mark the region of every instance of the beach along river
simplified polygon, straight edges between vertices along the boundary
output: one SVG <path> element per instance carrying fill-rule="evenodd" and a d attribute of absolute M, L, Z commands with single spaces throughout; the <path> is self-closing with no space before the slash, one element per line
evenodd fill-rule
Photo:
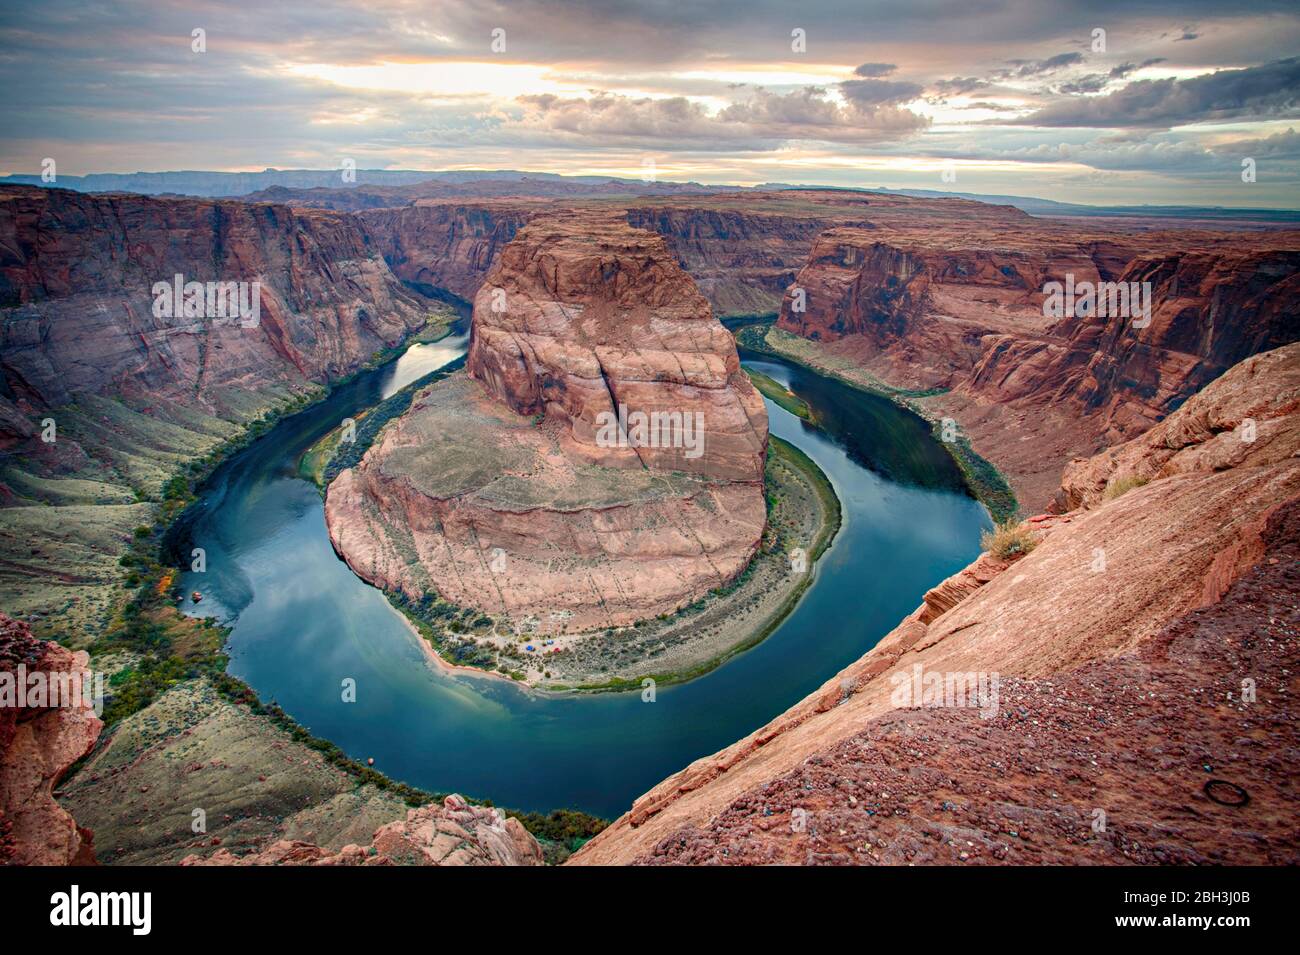
<path fill-rule="evenodd" d="M 459 333 L 438 343 L 413 345 L 402 357 L 335 390 L 327 400 L 286 420 L 217 469 L 171 538 L 176 554 L 206 548 L 207 572 L 185 574 L 180 585 L 205 597 L 186 612 L 214 616 L 233 627 L 228 643 L 230 671 L 316 734 L 396 779 L 435 792 L 455 791 L 519 809 L 575 808 L 613 818 L 662 778 L 754 731 L 860 656 L 916 607 L 925 591 L 975 558 L 987 512 L 965 492 L 958 469 L 919 418 L 879 398 L 778 360 L 741 352 L 745 363 L 787 386 L 815 410 L 821 430 L 768 402 L 771 431 L 801 448 L 825 471 L 842 503 L 844 525 L 815 570 L 816 579 L 789 617 L 763 642 L 698 680 L 658 689 L 656 703 L 643 703 L 639 692 L 570 697 L 533 694 L 500 679 L 443 670 L 432 664 L 410 628 L 381 593 L 356 578 L 330 547 L 319 491 L 296 473 L 301 453 L 343 421 L 464 353 L 468 336 Z M 341 701 L 343 679 L 356 680 L 356 703 Z"/>

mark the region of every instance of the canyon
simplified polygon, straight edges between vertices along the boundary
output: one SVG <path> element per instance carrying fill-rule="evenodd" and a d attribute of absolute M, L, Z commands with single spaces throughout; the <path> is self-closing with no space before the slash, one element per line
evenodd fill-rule
<path fill-rule="evenodd" d="M 328 488 L 326 518 L 337 550 L 362 577 L 418 601 L 433 590 L 448 601 L 501 616 L 517 629 L 546 634 L 623 626 L 674 610 L 733 580 L 750 563 L 766 525 L 763 485 L 768 423 L 762 400 L 739 366 L 734 343 L 657 234 L 630 228 L 620 216 L 588 214 L 534 217 L 501 252 L 475 299 L 466 377 L 456 376 L 425 389 L 356 466 L 342 472 Z M 649 443 L 616 422 L 637 415 L 676 420 L 677 428 Z M 602 416 L 624 428 L 613 441 Z"/>
<path fill-rule="evenodd" d="M 220 413 L 243 391 L 318 383 L 352 372 L 380 348 L 393 345 L 424 323 L 424 306 L 396 278 L 352 218 L 330 212 L 230 202 L 73 193 L 61 190 L 10 188 L 0 193 L 0 293 L 6 309 L 2 346 L 6 409 L 26 410 L 63 404 L 86 392 L 185 404 Z M 259 281 L 261 294 L 259 324 L 254 328 L 154 314 L 154 284 L 179 274 L 196 281 Z"/>
<path fill-rule="evenodd" d="M 927 417 L 953 419 L 978 454 L 998 464 L 1024 508 L 1047 507 L 1065 462 L 1137 434 L 1175 409 L 1191 394 L 1247 355 L 1296 340 L 1294 311 L 1300 232 L 1279 229 L 1187 228 L 1173 219 L 1113 222 L 1035 218 L 1015 208 L 961 199 L 914 198 L 895 194 L 795 190 L 610 199 L 497 196 L 476 200 L 417 199 L 404 206 L 360 212 L 394 270 L 406 280 L 473 296 L 508 240 L 533 216 L 571 209 L 618 209 L 632 226 L 659 232 L 720 317 L 778 313 L 778 328 L 816 346 L 794 343 L 787 355 L 872 388 L 935 393 L 917 403 Z M 1068 275 L 1079 282 L 1149 283 L 1155 310 L 1139 327 L 1095 315 L 1044 317 L 1044 287 Z M 793 288 L 803 289 L 797 311 Z"/>
<path fill-rule="evenodd" d="M 955 419 L 976 450 L 1003 469 L 1024 509 L 1048 507 L 1064 463 L 1141 433 L 1226 369 L 1250 355 L 1300 338 L 1294 303 L 1300 283 L 1300 233 L 1148 232 L 1132 236 L 1087 233 L 1005 209 L 966 220 L 959 232 L 880 218 L 873 229 L 833 228 L 821 234 L 783 302 L 777 328 L 819 347 L 776 337 L 801 358 L 847 374 L 859 383 L 935 394 L 918 402 L 929 417 Z M 1079 283 L 1145 283 L 1155 305 L 1151 315 L 1047 317 L 1045 286 L 1068 278 Z"/>
<path fill-rule="evenodd" d="M 101 631 L 111 614 L 122 571 L 117 564 L 136 527 L 152 525 L 164 484 L 259 421 L 310 400 L 441 315 L 441 308 L 402 286 L 353 220 L 338 213 L 242 203 L 13 187 L 0 190 L 0 466 L 0 605 L 21 616 L 66 614 L 74 632 Z M 156 308 L 155 283 L 173 284 L 179 274 L 186 281 L 242 282 L 259 293 L 256 325 Z"/>
<path fill-rule="evenodd" d="M 25 622 L 2 621 L 11 655 L 69 670 L 117 618 L 128 595 L 119 559 L 166 514 L 168 482 L 218 455 L 258 422 L 300 407 L 449 314 L 442 298 L 474 302 L 468 369 L 427 387 L 327 491 L 326 515 L 334 545 L 361 577 L 413 601 L 432 591 L 563 642 L 572 631 L 616 629 L 688 604 L 735 581 L 763 548 L 767 416 L 718 317 L 775 315 L 758 333 L 773 353 L 910 406 L 939 427 L 944 420 L 1010 483 L 1033 549 L 1004 558 L 988 553 L 926 594 L 923 603 L 861 659 L 764 728 L 657 785 L 572 860 L 578 863 L 1295 861 L 1291 752 L 1264 745 L 1294 735 L 1295 610 L 1300 384 L 1300 232 L 1050 220 L 984 202 L 833 190 L 726 191 L 518 184 L 283 191 L 212 201 L 0 186 L 0 606 Z M 451 860 L 447 834 L 495 832 L 496 818 L 460 801 L 414 810 L 313 760 L 310 797 L 330 810 L 302 811 L 292 775 L 312 754 L 190 677 L 103 739 L 64 800 L 89 828 L 112 799 L 148 808 L 135 780 L 230 790 L 240 774 L 269 775 L 290 812 L 277 824 L 234 815 L 239 850 L 214 860 L 276 863 L 537 862 L 531 837 L 484 835 Z M 0 849 L 18 860 L 88 861 L 91 839 L 50 794 L 68 768 L 95 746 L 99 721 L 54 710 L 0 724 L 5 759 L 24 753 L 23 800 L 5 788 Z M 155 316 L 151 286 L 174 276 L 260 283 L 258 327 Z M 998 672 L 1004 680 L 999 714 L 891 706 L 892 677 L 920 665 L 926 672 Z M 620 406 L 704 414 L 705 453 L 690 459 L 677 448 L 605 447 L 596 418 Z M 1150 283 L 1151 318 L 1044 315 L 1044 287 L 1069 275 L 1077 281 Z M 206 748 L 233 737 L 257 738 L 256 759 L 229 758 L 183 780 L 170 774 L 174 741 L 152 737 L 149 722 L 163 713 Z M 117 858 L 177 862 L 198 847 L 147 840 L 125 846 Z M 1204 786 L 1219 777 L 1251 789 L 1247 808 L 1223 807 Z M 1249 677 L 1260 702 L 1241 696 Z"/>
<path fill-rule="evenodd" d="M 423 198 L 403 207 L 362 212 L 401 277 L 471 296 L 511 237 L 530 217 L 567 208 L 621 209 L 632 226 L 659 232 L 720 317 L 778 313 L 778 328 L 819 346 L 786 353 L 865 385 L 937 394 L 920 405 L 927 416 L 952 418 L 981 457 L 998 463 L 1024 508 L 1047 506 L 1065 462 L 1138 433 L 1176 408 L 1188 396 L 1247 355 L 1296 340 L 1294 311 L 1300 231 L 1185 228 L 1175 220 L 1148 219 L 1139 224 L 1038 219 L 1015 208 L 967 200 L 795 189 L 773 193 L 651 197 L 639 200 L 491 198 L 473 202 Z M 1044 317 L 1044 287 L 1068 275 L 1079 282 L 1149 283 L 1156 309 L 1140 327 L 1094 315 Z"/>
<path fill-rule="evenodd" d="M 1293 860 L 1297 838 L 1293 751 L 1296 643 L 1300 502 L 1300 344 L 1246 358 L 1151 431 L 1071 469 L 1064 494 L 1078 505 L 1064 514 L 1031 517 L 1032 549 L 1004 560 L 990 554 L 929 592 L 920 606 L 873 649 L 814 694 L 747 738 L 662 782 L 576 855 L 570 864 L 679 863 L 1076 863 L 1083 862 L 1280 863 Z M 927 706 L 895 700 L 896 688 L 918 674 L 997 674 L 1002 684 L 991 706 Z M 1249 803 L 1229 808 L 1212 800 L 1213 779 L 1250 788 Z M 1118 494 L 1097 496 L 1097 486 L 1129 488 Z M 1114 480 L 1143 475 L 1145 484 Z"/>

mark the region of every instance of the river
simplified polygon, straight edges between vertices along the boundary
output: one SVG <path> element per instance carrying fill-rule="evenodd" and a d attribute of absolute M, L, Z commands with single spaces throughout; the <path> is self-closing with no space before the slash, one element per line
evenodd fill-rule
<path fill-rule="evenodd" d="M 537 695 L 500 679 L 447 671 L 429 661 L 410 629 L 381 593 L 356 578 L 330 547 L 318 489 L 296 474 L 300 454 L 342 421 L 464 353 L 467 335 L 458 333 L 435 344 L 415 344 L 399 358 L 336 389 L 326 400 L 285 420 L 216 470 L 171 538 L 177 554 L 205 547 L 208 570 L 184 575 L 180 585 L 205 596 L 189 613 L 216 617 L 233 628 L 228 639 L 229 670 L 306 727 L 392 777 L 430 791 L 456 791 L 522 810 L 579 809 L 612 818 L 624 812 L 638 795 L 692 761 L 737 741 L 799 700 L 871 647 L 917 605 L 926 589 L 967 564 L 979 552 L 978 533 L 989 524 L 987 513 L 965 490 L 958 469 L 919 418 L 887 401 L 778 360 L 742 352 L 744 362 L 789 387 L 817 411 L 821 430 L 768 402 L 771 432 L 797 445 L 826 472 L 842 502 L 844 525 L 815 570 L 815 580 L 792 613 L 765 641 L 697 680 L 658 689 L 656 702 L 642 702 L 640 692 L 578 696 Z M 342 702 L 343 679 L 356 680 L 356 703 Z"/>

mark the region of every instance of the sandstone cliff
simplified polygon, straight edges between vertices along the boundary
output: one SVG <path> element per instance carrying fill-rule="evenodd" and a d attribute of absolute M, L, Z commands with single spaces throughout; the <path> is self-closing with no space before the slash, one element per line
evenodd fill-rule
<path fill-rule="evenodd" d="M 712 316 L 709 305 L 691 278 L 673 261 L 660 235 L 630 228 L 618 217 L 587 214 L 536 219 L 504 253 L 476 296 L 468 363 L 471 376 L 484 382 L 492 394 L 521 416 L 542 413 L 565 422 L 580 452 L 609 466 L 684 471 L 731 480 L 761 482 L 766 440 L 766 415 L 762 400 L 742 371 L 732 338 Z M 598 443 L 600 414 L 618 415 L 621 405 L 631 414 L 697 416 L 705 425 L 699 456 L 682 447 L 607 447 Z"/>
<path fill-rule="evenodd" d="M 94 691 L 86 654 L 34 639 L 28 626 L 0 613 L 0 864 L 37 865 L 94 864 L 93 833 L 78 826 L 72 816 L 58 805 L 51 792 L 69 769 L 93 748 L 103 725 L 80 692 L 53 705 L 47 687 L 58 684 L 62 693 L 68 686 L 78 690 L 84 680 Z M 42 700 L 18 706 L 17 682 L 38 673 L 46 688 Z"/>
<path fill-rule="evenodd" d="M 380 252 L 395 275 L 421 289 L 446 291 L 471 300 L 499 254 L 521 226 L 534 216 L 572 211 L 601 212 L 623 211 L 630 226 L 660 233 L 683 268 L 693 277 L 718 316 L 776 313 L 785 290 L 805 261 L 816 236 L 835 226 L 873 227 L 863 216 L 869 205 L 873 220 L 932 220 L 945 214 L 979 218 L 991 207 L 960 200 L 927 200 L 844 192 L 781 191 L 748 193 L 645 189 L 635 199 L 614 191 L 609 199 L 593 200 L 609 189 L 590 187 L 558 189 L 543 182 L 426 184 L 409 187 L 360 187 L 349 189 L 271 189 L 241 199 L 283 203 L 301 210 L 326 209 L 351 212 L 372 248 Z"/>
<path fill-rule="evenodd" d="M 881 209 L 864 211 L 870 228 L 838 227 L 822 232 L 782 303 L 779 328 L 823 344 L 825 354 L 851 363 L 890 387 L 946 390 L 925 404 L 934 417 L 955 417 L 980 452 L 1004 468 L 1025 509 L 1045 506 L 1064 461 L 1136 435 L 1167 415 L 1200 388 L 1246 356 L 1300 338 L 1296 291 L 1300 278 L 1300 233 L 1149 232 L 1131 236 L 1092 227 L 1087 231 L 988 205 L 978 215 L 918 224 Z M 1150 283 L 1150 315 L 1044 315 L 1044 288 L 1069 276 L 1072 283 Z"/>
<path fill-rule="evenodd" d="M 776 314 L 788 287 L 807 264 L 816 239 L 829 229 L 871 230 L 886 227 L 906 227 L 931 231 L 950 229 L 954 221 L 977 223 L 1011 219 L 1018 222 L 1033 221 L 1017 210 L 958 199 L 932 200 L 863 192 L 793 189 L 759 193 L 722 194 L 705 197 L 658 198 L 627 206 L 627 219 L 633 226 L 661 233 L 685 270 L 695 279 L 719 316 Z"/>
<path fill-rule="evenodd" d="M 1121 488 L 1141 485 L 1178 474 L 1280 466 L 1300 456 L 1300 428 L 1296 428 L 1296 417 L 1300 412 L 1300 366 L 1287 359 L 1296 352 L 1293 346 L 1259 354 L 1240 363 L 1221 382 L 1193 396 L 1173 415 L 1136 438 L 1088 459 L 1073 460 L 1066 468 L 1061 484 L 1063 505 L 1071 509 L 1097 507 Z"/>
<path fill-rule="evenodd" d="M 752 197 L 718 197 L 708 204 L 683 200 L 650 206 L 633 206 L 626 212 L 630 225 L 662 234 L 684 269 L 690 274 L 719 316 L 776 313 L 785 290 L 805 261 L 816 235 L 847 217 L 829 209 L 798 214 L 784 207 L 780 199 L 765 201 Z"/>
<path fill-rule="evenodd" d="M 776 312 L 786 287 L 803 264 L 815 236 L 832 225 L 859 221 L 853 207 L 819 206 L 792 208 L 788 198 L 761 196 L 718 196 L 656 200 L 654 205 L 628 205 L 624 211 L 629 225 L 661 234 L 681 266 L 693 278 L 718 316 Z M 620 206 L 579 200 L 564 203 L 524 194 L 492 199 L 423 199 L 403 206 L 362 210 L 356 217 L 397 276 L 418 286 L 444 289 L 471 301 L 498 256 L 522 225 L 535 216 L 577 211 L 608 212 Z"/>
<path fill-rule="evenodd" d="M 358 467 L 342 472 L 327 494 L 326 515 L 334 546 L 363 578 L 417 600 L 434 590 L 448 600 L 510 618 L 517 625 L 550 633 L 621 625 L 678 608 L 739 575 L 758 546 L 766 521 L 762 484 L 768 425 L 762 400 L 739 368 L 734 344 L 658 235 L 631 229 L 615 214 L 534 218 L 504 251 L 476 298 L 467 378 L 459 374 L 418 394 L 407 414 L 386 429 Z M 682 440 L 641 444 L 634 429 L 618 431 L 619 405 L 630 415 L 663 413 L 683 426 L 669 431 Z"/>
<path fill-rule="evenodd" d="M 1231 366 L 1252 354 L 1300 339 L 1300 236 L 1295 236 L 1292 249 L 1223 249 L 1137 255 L 1117 278 L 1119 283 L 1150 283 L 1153 301 L 1150 318 L 1064 318 L 1051 327 L 1042 341 L 1022 341 L 1008 335 L 983 340 L 981 357 L 960 390 L 993 400 L 1050 403 L 1081 418 L 1093 418 L 1091 426 L 1107 445 L 1141 433 Z"/>
<path fill-rule="evenodd" d="M 545 204 L 526 200 L 476 201 L 418 201 L 408 206 L 365 211 L 357 216 L 376 249 L 380 251 L 396 276 L 417 286 L 450 291 L 464 300 L 471 300 L 500 252 L 514 237 L 519 228 Z"/>
<path fill-rule="evenodd" d="M 338 214 L 240 202 L 153 198 L 119 194 L 85 194 L 53 189 L 0 188 L 0 303 L 5 311 L 0 333 L 0 395 L 22 407 L 51 407 L 84 393 L 141 394 L 220 410 L 226 390 L 321 382 L 352 372 L 381 347 L 393 345 L 425 321 L 424 307 L 400 284 L 352 218 Z M 156 317 L 154 283 L 171 283 L 179 272 L 186 282 L 258 282 L 259 315 L 255 326 L 198 317 Z"/>
<path fill-rule="evenodd" d="M 1294 862 L 1300 853 L 1293 775 L 1296 732 L 1297 541 L 1300 537 L 1300 414 L 1300 343 L 1242 361 L 1150 434 L 1071 470 L 1065 494 L 1083 508 L 1031 519 L 1037 547 L 1015 560 L 987 556 L 929 593 L 920 607 L 865 656 L 769 725 L 659 784 L 573 858 L 572 863 L 681 862 Z M 1001 676 L 990 719 L 958 704 L 922 709 L 896 695 L 916 674 Z M 1098 498 L 1096 488 L 1116 473 L 1148 476 Z M 1245 441 L 1240 418 L 1248 409 L 1256 423 L 1253 441 Z M 1246 805 L 1223 805 L 1239 800 L 1233 785 L 1249 789 Z"/>
<path fill-rule="evenodd" d="M 165 482 L 264 415 L 286 410 L 332 381 L 358 370 L 382 348 L 396 345 L 430 318 L 430 304 L 401 285 L 353 218 L 335 213 L 238 202 L 77 193 L 59 189 L 0 188 L 0 606 L 23 618 L 56 613 L 69 632 L 91 639 L 121 596 L 119 558 L 137 527 L 150 525 Z M 174 301 L 175 276 L 205 286 L 186 315 L 186 294 Z M 208 283 L 231 283 L 232 296 L 209 300 Z"/>

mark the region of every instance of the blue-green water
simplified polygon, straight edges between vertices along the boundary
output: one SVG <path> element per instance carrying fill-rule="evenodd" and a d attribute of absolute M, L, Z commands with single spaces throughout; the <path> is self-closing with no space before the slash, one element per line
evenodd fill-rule
<path fill-rule="evenodd" d="M 696 681 L 659 689 L 655 703 L 642 702 L 640 692 L 576 697 L 538 696 L 499 679 L 440 670 L 427 659 L 408 626 L 380 593 L 356 578 L 331 548 L 316 487 L 296 476 L 296 462 L 305 449 L 350 416 L 463 353 L 466 339 L 462 336 L 414 347 L 394 363 L 350 382 L 319 405 L 288 419 L 216 471 L 174 539 L 179 554 L 201 545 L 207 552 L 207 573 L 185 575 L 182 586 L 205 594 L 201 604 L 186 609 L 231 623 L 229 670 L 311 730 L 393 777 L 432 791 L 457 791 L 523 809 L 577 808 L 612 818 L 626 810 L 636 796 L 691 762 L 743 737 L 803 697 L 867 650 L 918 604 L 924 591 L 974 558 L 987 513 L 962 489 L 959 472 L 920 419 L 882 400 L 781 362 L 744 354 L 745 362 L 790 387 L 814 408 L 825 430 L 819 430 L 768 402 L 771 432 L 802 448 L 828 474 L 843 505 L 843 527 L 815 570 L 815 581 L 790 616 L 761 644 Z M 356 703 L 342 702 L 343 679 L 356 680 Z"/>

